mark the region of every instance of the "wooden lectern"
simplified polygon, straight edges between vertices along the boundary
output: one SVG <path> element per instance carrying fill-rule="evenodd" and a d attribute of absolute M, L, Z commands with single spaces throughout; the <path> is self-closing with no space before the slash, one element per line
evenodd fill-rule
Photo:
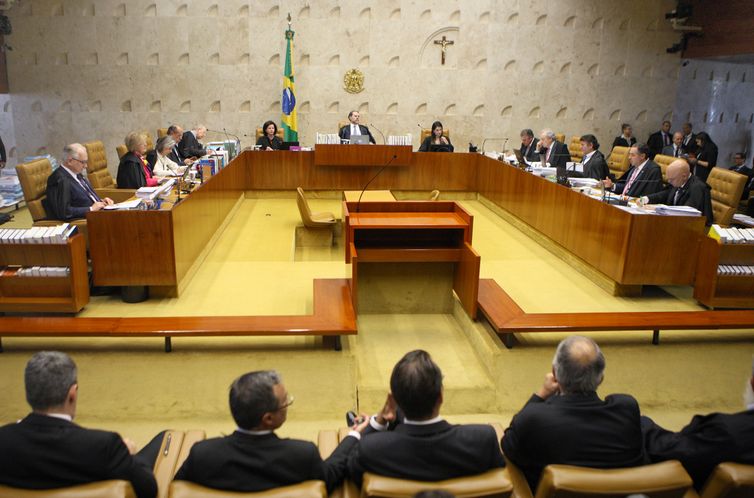
<path fill-rule="evenodd" d="M 453 288 L 464 309 L 473 319 L 476 315 L 480 262 L 480 257 L 471 246 L 473 223 L 473 217 L 457 203 L 448 201 L 407 201 L 403 202 L 344 202 L 346 263 L 352 263 L 352 293 L 356 307 L 359 269 L 360 263 L 453 263 Z"/>

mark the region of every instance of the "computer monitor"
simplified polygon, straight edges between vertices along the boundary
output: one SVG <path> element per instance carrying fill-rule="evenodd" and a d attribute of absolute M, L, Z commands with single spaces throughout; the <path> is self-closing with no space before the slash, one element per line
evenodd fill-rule
<path fill-rule="evenodd" d="M 350 144 L 369 144 L 369 136 L 367 135 L 351 135 L 350 140 Z"/>

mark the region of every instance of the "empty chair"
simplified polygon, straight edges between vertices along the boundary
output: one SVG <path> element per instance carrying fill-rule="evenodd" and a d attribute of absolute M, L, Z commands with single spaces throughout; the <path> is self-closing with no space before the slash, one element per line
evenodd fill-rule
<path fill-rule="evenodd" d="M 323 228 L 334 227 L 337 221 L 333 213 L 327 212 L 319 212 L 313 213 L 310 208 L 302 187 L 297 187 L 297 205 L 304 225 L 309 228 Z"/>
<path fill-rule="evenodd" d="M 563 465 L 547 465 L 537 487 L 536 498 L 558 498 L 599 497 L 612 498 L 625 497 L 632 494 L 643 494 L 651 498 L 680 498 L 696 496 L 692 480 L 679 461 L 672 460 L 664 462 L 630 468 L 600 469 Z"/>
<path fill-rule="evenodd" d="M 748 498 L 754 496 L 754 465 L 750 465 L 728 462 L 724 462 L 717 466 L 702 489 L 701 498 Z"/>
<path fill-rule="evenodd" d="M 439 199 L 440 195 L 440 191 L 436 189 L 435 188 L 430 194 L 429 200 L 433 201 L 437 201 Z"/>
<path fill-rule="evenodd" d="M 561 133 L 556 133 L 555 136 L 557 141 L 561 143 L 565 143 L 565 134 Z"/>
<path fill-rule="evenodd" d="M 746 176 L 733 171 L 716 167 L 711 170 L 707 179 L 707 183 L 711 187 L 712 205 L 714 219 L 714 223 L 724 226 L 728 226 L 737 210 L 744 187 L 747 181 Z"/>
<path fill-rule="evenodd" d="M 158 140 L 163 137 L 167 136 L 167 132 L 168 128 L 158 128 L 157 131 L 157 136 Z"/>
<path fill-rule="evenodd" d="M 619 177 L 629 169 L 629 157 L 628 155 L 629 147 L 616 146 L 612 150 L 607 159 L 608 168 L 615 177 Z"/>
<path fill-rule="evenodd" d="M 437 489 L 447 491 L 459 498 L 483 497 L 488 498 L 505 498 L 510 497 L 513 489 L 504 468 L 490 470 L 477 475 L 462 477 L 440 481 L 427 482 L 410 480 L 381 476 L 370 473 L 364 473 L 361 497 L 410 498 L 420 491 L 430 489 Z"/>

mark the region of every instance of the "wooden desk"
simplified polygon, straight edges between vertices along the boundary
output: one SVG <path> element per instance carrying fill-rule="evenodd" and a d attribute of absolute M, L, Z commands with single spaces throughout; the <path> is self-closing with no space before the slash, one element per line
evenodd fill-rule
<path fill-rule="evenodd" d="M 343 191 L 343 201 L 358 202 L 360 195 L 362 202 L 391 202 L 396 200 L 391 191 L 389 190 L 365 190 L 363 196 L 361 195 L 362 191 L 358 190 L 350 190 L 346 191 Z"/>
<path fill-rule="evenodd" d="M 405 201 L 401 202 L 373 202 L 359 204 L 359 212 L 354 212 L 357 202 L 344 202 L 346 248 L 345 261 L 352 264 L 352 294 L 356 303 L 358 284 L 358 268 L 360 263 L 405 262 L 411 263 L 434 262 L 454 262 L 453 288 L 467 313 L 472 317 L 476 317 L 477 292 L 479 276 L 480 258 L 471 245 L 473 226 L 473 217 L 457 203 L 445 201 Z"/>
<path fill-rule="evenodd" d="M 347 145 L 317 144 L 314 150 L 314 165 L 319 166 L 323 165 L 338 166 L 350 166 L 354 167 L 369 166 L 408 166 L 411 162 L 412 146 L 378 145 Z"/>

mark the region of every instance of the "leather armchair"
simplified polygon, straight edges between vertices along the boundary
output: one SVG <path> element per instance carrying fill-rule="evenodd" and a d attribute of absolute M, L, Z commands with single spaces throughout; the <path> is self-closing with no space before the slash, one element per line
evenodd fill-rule
<path fill-rule="evenodd" d="M 746 176 L 733 171 L 722 168 L 714 167 L 710 172 L 707 183 L 711 188 L 712 207 L 713 211 L 714 223 L 724 226 L 728 226 L 738 207 L 743 190 L 747 180 Z"/>
<path fill-rule="evenodd" d="M 580 140 L 580 136 L 572 136 L 570 143 L 568 145 L 569 154 L 574 162 L 580 162 L 583 157 L 583 153 L 581 149 Z"/>
<path fill-rule="evenodd" d="M 364 473 L 361 497 L 400 498 L 410 498 L 420 491 L 430 489 L 438 489 L 447 491 L 459 498 L 506 498 L 511 496 L 512 486 L 505 470 L 501 468 L 488 471 L 481 474 L 451 479 L 435 482 L 429 482 L 400 479 L 376 475 L 371 473 Z"/>
<path fill-rule="evenodd" d="M 101 198 L 108 197 L 117 203 L 122 202 L 131 198 L 135 195 L 135 190 L 131 189 L 118 189 L 114 179 L 109 172 L 107 159 L 104 144 L 100 141 L 92 141 L 83 144 L 87 151 L 88 158 L 87 173 L 87 177 L 92 186 Z"/>
<path fill-rule="evenodd" d="M 28 209 L 33 221 L 33 226 L 54 226 L 63 223 L 59 220 L 49 219 L 43 202 L 46 197 L 47 180 L 52 173 L 52 167 L 48 159 L 44 158 L 31 161 L 27 163 L 21 163 L 16 166 L 17 173 Z M 69 223 L 78 227 L 80 232 L 84 235 L 88 248 L 88 235 L 86 221 L 84 218 L 69 221 Z"/>
<path fill-rule="evenodd" d="M 565 134 L 561 133 L 557 133 L 555 134 L 557 142 L 565 143 Z"/>
<path fill-rule="evenodd" d="M 424 142 L 425 139 L 431 135 L 431 130 L 429 129 L 423 128 L 421 129 L 420 138 L 420 144 Z M 450 139 L 449 130 L 448 128 L 443 128 L 443 136 L 449 139 Z"/>
<path fill-rule="evenodd" d="M 157 131 L 157 136 L 158 140 L 163 137 L 167 136 L 167 132 L 168 128 L 158 128 Z"/>
<path fill-rule="evenodd" d="M 678 159 L 673 156 L 664 155 L 660 154 L 656 154 L 654 158 L 654 162 L 660 166 L 662 173 L 663 183 L 667 183 L 667 169 L 670 163 Z"/>
<path fill-rule="evenodd" d="M 157 498 L 167 498 L 170 485 L 175 475 L 188 456 L 190 449 L 196 442 L 204 440 L 206 436 L 205 432 L 200 430 L 185 431 L 168 430 L 165 434 L 153 470 L 158 486 L 158 494 Z"/>
<path fill-rule="evenodd" d="M 629 169 L 629 158 L 628 153 L 629 149 L 628 147 L 616 146 L 612 150 L 607 159 L 607 162 L 610 172 L 617 177 L 619 177 Z"/>
<path fill-rule="evenodd" d="M 537 488 L 535 498 L 617 497 L 623 497 L 633 494 L 644 494 L 651 498 L 689 498 L 697 496 L 693 488 L 693 482 L 679 461 L 672 460 L 664 462 L 630 468 L 600 469 L 563 465 L 548 465 L 544 470 Z"/>
<path fill-rule="evenodd" d="M 264 133 L 262 128 L 257 126 L 256 131 L 256 135 L 255 135 L 257 140 L 261 137 L 262 137 Z M 284 131 L 282 128 L 278 128 L 276 134 L 276 136 L 282 140 L 284 140 Z"/>
<path fill-rule="evenodd" d="M 192 483 L 184 481 L 174 481 L 170 486 L 169 498 L 176 498 L 286 498 L 327 498 L 327 493 L 324 481 L 306 481 L 298 484 L 276 488 L 270 490 L 259 492 L 236 492 L 220 490 L 205 487 Z"/>
<path fill-rule="evenodd" d="M 122 480 L 109 480 L 62 488 L 43 490 L 31 490 L 15 488 L 0 485 L 0 498 L 100 498 L 104 497 L 113 498 L 136 498 L 136 496 L 130 482 Z"/>
<path fill-rule="evenodd" d="M 701 494 L 701 498 L 748 498 L 754 496 L 754 465 L 750 465 L 727 462 L 717 465 L 717 466 L 703 487 Z"/>

